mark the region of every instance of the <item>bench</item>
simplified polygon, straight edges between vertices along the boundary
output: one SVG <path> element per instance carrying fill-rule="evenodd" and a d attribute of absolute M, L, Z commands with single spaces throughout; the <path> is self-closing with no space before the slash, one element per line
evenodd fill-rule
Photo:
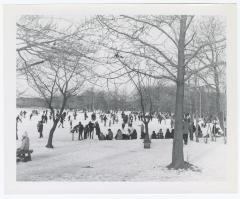
<path fill-rule="evenodd" d="M 17 152 L 16 156 L 17 154 L 17 162 L 21 161 L 25 162 L 33 160 L 31 158 L 31 153 L 33 153 L 33 151 L 31 148 L 30 150 L 18 151 Z"/>

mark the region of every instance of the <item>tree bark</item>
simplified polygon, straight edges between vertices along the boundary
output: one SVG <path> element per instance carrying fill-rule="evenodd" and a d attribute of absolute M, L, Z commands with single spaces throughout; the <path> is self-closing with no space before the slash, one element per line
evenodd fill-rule
<path fill-rule="evenodd" d="M 150 138 L 149 137 L 149 133 L 148 122 L 144 122 L 145 128 L 145 135 L 144 139 L 148 141 Z"/>
<path fill-rule="evenodd" d="M 46 147 L 49 148 L 53 148 L 52 139 L 53 141 L 53 135 L 54 133 L 60 118 L 61 117 L 63 112 L 66 105 L 67 99 L 66 95 L 64 93 L 63 98 L 63 100 L 59 115 L 59 117 L 57 118 L 55 118 L 54 122 L 49 134 L 48 141 Z"/>
<path fill-rule="evenodd" d="M 172 153 L 172 161 L 169 167 L 176 169 L 184 168 L 184 164 L 183 145 L 183 113 L 184 93 L 184 89 L 185 63 L 185 55 L 184 51 L 186 28 L 186 20 L 187 20 L 186 16 L 181 16 L 180 23 L 180 32 L 178 44 L 178 59 L 177 80 L 176 100 L 175 111 L 175 127 Z"/>
<path fill-rule="evenodd" d="M 49 148 L 53 148 L 52 142 L 53 138 L 53 135 L 57 126 L 58 122 L 58 120 L 57 118 L 54 122 L 54 123 L 50 131 L 47 144 L 46 147 Z"/>

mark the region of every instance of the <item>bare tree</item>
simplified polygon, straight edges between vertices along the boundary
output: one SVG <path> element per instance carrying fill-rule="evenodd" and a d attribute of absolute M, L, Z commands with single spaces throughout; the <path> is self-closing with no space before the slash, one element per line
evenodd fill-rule
<path fill-rule="evenodd" d="M 149 129 L 149 123 L 151 119 L 153 116 L 153 98 L 152 94 L 151 89 L 155 84 L 156 80 L 144 74 L 137 72 L 129 70 L 130 67 L 129 64 L 122 60 L 123 57 L 119 56 L 115 56 L 118 60 L 124 67 L 126 71 L 128 77 L 131 81 L 136 89 L 139 98 L 142 115 L 142 121 L 144 124 L 145 129 L 145 133 L 144 142 L 146 143 L 150 142 Z M 140 67 L 138 66 L 142 63 L 136 62 L 135 61 L 134 65 Z"/>
<path fill-rule="evenodd" d="M 17 58 L 17 69 L 19 74 L 25 77 L 29 86 L 37 92 L 45 101 L 53 116 L 53 125 L 49 133 L 48 141 L 46 147 L 49 148 L 53 148 L 52 142 L 54 133 L 58 123 L 64 111 L 68 99 L 72 96 L 78 93 L 85 82 L 91 79 L 91 74 L 88 73 L 94 61 L 88 56 L 94 53 L 96 49 L 85 45 L 82 38 L 88 34 L 82 30 L 83 26 L 73 27 L 71 25 L 64 29 L 59 29 L 52 19 L 50 21 L 38 16 L 32 18 L 23 18 L 17 25 L 18 28 L 17 33 L 17 39 L 20 41 L 17 50 L 18 57 Z M 58 116 L 55 112 L 53 104 L 53 100 L 57 95 L 61 100 L 60 110 Z"/>
<path fill-rule="evenodd" d="M 224 96 L 225 92 L 225 73 L 226 65 L 225 56 L 226 42 L 225 44 L 226 37 L 224 27 L 224 22 L 221 21 L 213 17 L 209 17 L 208 19 L 200 24 L 200 30 L 202 30 L 201 38 L 209 42 L 209 44 L 206 51 L 197 57 L 199 62 L 203 65 L 208 66 L 207 70 L 203 71 L 196 76 L 202 83 L 207 85 L 215 91 L 216 95 L 215 99 L 217 112 L 217 116 L 219 120 L 222 130 L 224 130 L 223 120 L 224 120 L 223 115 L 224 109 L 221 105 L 221 92 Z M 223 42 L 216 42 L 221 41 Z"/>
<path fill-rule="evenodd" d="M 130 16 L 122 15 L 120 16 L 110 16 L 106 17 L 102 16 L 98 16 L 97 19 L 102 28 L 106 29 L 99 43 L 106 48 L 114 52 L 118 57 L 126 59 L 133 57 L 130 59 L 138 58 L 144 60 L 146 64 L 143 64 L 141 68 L 136 68 L 135 65 L 129 65 L 128 70 L 156 79 L 163 79 L 171 81 L 176 84 L 175 122 L 175 134 L 173 143 L 172 158 L 172 163 L 168 166 L 175 169 L 184 168 L 185 166 L 183 152 L 183 143 L 182 132 L 184 109 L 183 110 L 184 96 L 184 86 L 186 81 L 192 77 L 192 75 L 197 74 L 206 69 L 210 66 L 200 64 L 198 68 L 194 68 L 192 67 L 198 56 L 206 51 L 207 46 L 221 41 L 211 41 L 203 40 L 195 43 L 195 39 L 198 33 L 193 27 L 202 19 L 196 18 L 194 21 L 194 16 L 188 16 L 184 15 L 178 16 Z M 117 69 L 114 71 L 118 71 L 121 69 Z"/>

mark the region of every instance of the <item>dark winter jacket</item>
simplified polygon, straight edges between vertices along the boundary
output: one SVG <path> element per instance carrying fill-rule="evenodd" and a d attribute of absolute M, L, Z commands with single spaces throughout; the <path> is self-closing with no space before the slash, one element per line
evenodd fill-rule
<path fill-rule="evenodd" d="M 137 139 L 137 133 L 135 128 L 131 134 L 130 133 L 130 138 L 133 139 Z"/>

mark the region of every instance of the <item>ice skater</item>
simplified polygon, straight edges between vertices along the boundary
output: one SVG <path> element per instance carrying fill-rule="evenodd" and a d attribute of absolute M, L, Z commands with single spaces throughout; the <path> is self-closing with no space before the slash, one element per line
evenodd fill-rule
<path fill-rule="evenodd" d="M 43 130 L 43 121 L 41 121 L 43 120 L 39 121 L 37 127 L 39 134 L 39 138 L 43 138 L 43 132 L 42 134 Z"/>

